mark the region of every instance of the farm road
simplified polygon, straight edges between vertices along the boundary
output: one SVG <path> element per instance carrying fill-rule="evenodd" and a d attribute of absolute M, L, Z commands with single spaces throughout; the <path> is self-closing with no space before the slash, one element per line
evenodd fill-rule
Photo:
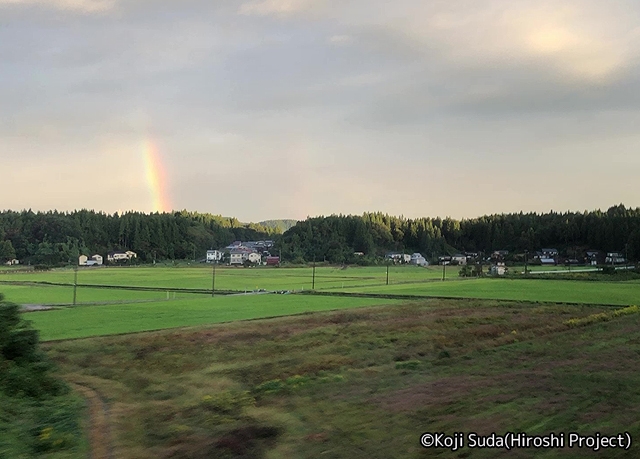
<path fill-rule="evenodd" d="M 112 459 L 115 457 L 113 453 L 113 447 L 111 441 L 109 415 L 108 407 L 96 391 L 89 387 L 75 383 L 71 383 L 72 388 L 81 394 L 87 402 L 89 418 L 89 432 L 90 454 L 90 459 Z"/>

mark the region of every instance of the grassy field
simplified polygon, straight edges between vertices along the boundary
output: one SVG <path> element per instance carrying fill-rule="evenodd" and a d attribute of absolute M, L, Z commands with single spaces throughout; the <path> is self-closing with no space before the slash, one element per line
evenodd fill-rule
<path fill-rule="evenodd" d="M 295 295 L 239 295 L 210 298 L 199 298 L 131 304 L 71 307 L 54 310 L 28 313 L 25 317 L 39 330 L 43 341 L 127 333 L 224 322 L 288 315 L 327 310 L 355 308 L 364 306 L 397 303 L 391 300 L 381 300 L 365 298 L 332 298 Z"/>
<path fill-rule="evenodd" d="M 0 285 L 0 292 L 4 293 L 7 300 L 19 304 L 40 304 L 44 305 L 67 304 L 73 304 L 73 287 L 63 286 L 29 285 Z M 167 298 L 167 292 L 147 291 L 136 291 L 113 289 L 105 289 L 81 287 L 77 289 L 76 296 L 77 303 L 133 302 L 143 300 L 161 300 Z M 191 297 L 191 295 L 172 292 L 169 292 L 169 299 Z"/>
<path fill-rule="evenodd" d="M 187 329 L 49 343 L 46 348 L 66 379 L 95 388 L 110 404 L 114 457 L 166 459 L 171 458 L 373 458 L 581 458 L 586 457 L 615 458 L 640 457 L 637 440 L 640 428 L 640 375 L 632 364 L 640 354 L 640 314 L 615 317 L 610 309 L 588 306 L 558 306 L 466 300 L 424 300 L 411 304 L 330 312 Z M 484 435 L 511 431 L 543 434 L 576 431 L 582 434 L 631 432 L 636 442 L 631 450 L 585 450 L 523 449 L 511 451 L 489 449 L 427 450 L 419 447 L 420 434 L 427 432 L 477 432 Z M 84 311 L 107 311 L 103 306 Z"/>
<path fill-rule="evenodd" d="M 545 279 L 527 280 L 463 279 L 458 277 L 458 267 L 447 267 L 447 282 L 437 282 L 442 276 L 442 267 L 390 266 L 389 285 L 386 285 L 386 267 L 356 267 L 346 268 L 321 266 L 316 268 L 315 287 L 317 291 L 332 291 L 426 295 L 538 301 L 579 302 L 610 304 L 631 304 L 640 300 L 640 282 L 615 280 L 620 276 L 588 275 L 597 277 L 598 283 L 590 282 L 597 279 Z M 77 302 L 86 303 L 135 300 L 164 299 L 169 291 L 170 298 L 188 298 L 170 289 L 211 289 L 212 274 L 210 265 L 194 267 L 146 267 L 85 269 L 78 272 Z M 239 268 L 219 267 L 216 271 L 216 289 L 243 292 L 259 289 L 272 290 L 310 290 L 312 286 L 312 268 Z M 28 284 L 35 282 L 52 282 L 72 285 L 74 273 L 70 268 L 45 272 L 0 274 L 0 291 L 5 291 L 10 300 L 21 303 L 43 304 L 70 303 L 73 297 L 71 287 Z M 114 289 L 104 290 L 82 286 L 84 284 L 157 288 L 159 292 L 146 292 Z"/>
<path fill-rule="evenodd" d="M 162 267 L 98 268 L 80 269 L 78 273 L 78 284 L 86 284 L 154 287 L 165 288 L 190 288 L 211 289 L 212 281 L 212 271 L 211 266 L 200 265 L 196 267 L 180 267 L 172 268 Z M 274 268 L 268 267 L 242 268 L 218 266 L 216 270 L 216 289 L 241 291 L 258 289 L 277 290 L 295 290 L 310 289 L 312 285 L 312 268 Z M 359 285 L 384 284 L 386 280 L 386 266 L 345 268 L 336 267 L 317 266 L 314 285 L 317 289 Z M 0 275 L 0 281 L 24 281 L 29 282 L 42 281 L 73 284 L 74 274 L 73 269 L 58 269 L 46 272 L 13 272 Z M 441 272 L 438 267 L 392 266 L 389 270 L 389 283 L 414 282 L 440 278 Z"/>
<path fill-rule="evenodd" d="M 640 304 L 640 283 L 635 281 L 625 282 L 603 282 L 536 279 L 472 279 L 462 282 L 450 281 L 367 287 L 355 287 L 335 290 L 346 292 L 415 295 L 427 295 L 462 298 L 478 298 L 529 301 L 556 302 L 569 302 L 595 304 L 604 304 L 623 305 Z"/>

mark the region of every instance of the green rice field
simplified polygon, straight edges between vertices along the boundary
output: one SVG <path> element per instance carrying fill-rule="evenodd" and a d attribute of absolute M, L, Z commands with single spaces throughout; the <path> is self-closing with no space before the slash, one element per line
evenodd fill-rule
<path fill-rule="evenodd" d="M 640 285 L 637 281 L 619 282 L 603 282 L 541 279 L 485 279 L 471 279 L 460 282 L 451 281 L 410 284 L 339 289 L 338 291 L 357 293 L 413 295 L 422 296 L 439 296 L 457 298 L 470 298 L 493 299 L 525 301 L 581 303 L 590 304 L 625 305 L 640 304 Z"/>
<path fill-rule="evenodd" d="M 78 270 L 78 284 L 108 285 L 170 288 L 186 288 L 211 289 L 212 281 L 212 268 L 209 264 L 196 267 L 172 267 L 88 268 Z M 306 290 L 312 287 L 313 267 L 281 268 L 262 267 L 248 268 L 218 266 L 216 270 L 216 289 L 241 291 L 258 289 L 275 290 Z M 315 289 L 378 284 L 386 283 L 386 266 L 345 268 L 318 266 L 315 271 Z M 74 271 L 70 269 L 57 269 L 45 272 L 27 272 L 14 270 L 0 275 L 0 282 L 49 282 L 74 284 Z M 389 283 L 421 281 L 441 278 L 441 271 L 440 267 L 393 266 L 389 268 Z"/>
<path fill-rule="evenodd" d="M 237 295 L 231 296 L 185 293 L 174 289 L 188 288 L 211 289 L 211 267 L 137 267 L 88 269 L 78 271 L 77 307 L 29 313 L 29 317 L 41 332 L 43 339 L 50 340 L 125 333 L 288 315 L 316 311 L 349 308 L 390 303 L 389 299 L 292 295 Z M 389 285 L 386 285 L 386 267 L 340 268 L 322 266 L 316 269 L 316 290 L 321 293 L 361 293 L 375 295 L 405 295 L 560 303 L 575 303 L 609 305 L 625 305 L 640 304 L 640 281 L 598 281 L 538 279 L 460 279 L 453 267 L 448 268 L 449 276 L 445 282 L 440 280 L 442 267 L 389 267 Z M 0 274 L 0 290 L 8 300 L 19 304 L 54 305 L 70 305 L 73 301 L 73 269 L 63 269 L 46 272 Z M 216 290 L 252 291 L 257 289 L 302 291 L 312 289 L 312 268 L 237 268 L 219 267 L 216 271 Z M 145 291 L 88 287 L 82 284 L 155 288 L 158 291 Z M 39 282 L 63 283 L 67 285 L 37 284 Z"/>
<path fill-rule="evenodd" d="M 398 303 L 394 301 L 365 298 L 332 298 L 297 295 L 239 295 L 210 298 L 193 297 L 189 299 L 132 304 L 92 306 L 84 306 L 28 313 L 26 317 L 40 331 L 42 340 L 53 340 L 119 334 L 235 321 L 241 320 L 282 316 L 319 311 L 335 310 Z"/>

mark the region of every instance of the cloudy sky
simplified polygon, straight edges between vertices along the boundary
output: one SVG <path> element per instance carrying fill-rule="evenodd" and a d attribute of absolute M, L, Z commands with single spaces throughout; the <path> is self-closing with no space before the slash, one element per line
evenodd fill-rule
<path fill-rule="evenodd" d="M 67 210 L 89 208 L 110 212 L 129 210 L 155 211 L 158 205 L 238 217 L 244 221 L 382 210 L 395 215 L 471 217 L 494 212 L 603 209 L 615 204 L 640 206 L 640 4 L 635 0 L 595 1 L 491 0 L 0 0 L 0 160 L 3 182 L 0 194 L 0 209 Z M 159 201 L 144 154 L 151 144 L 163 173 L 164 199 Z"/>

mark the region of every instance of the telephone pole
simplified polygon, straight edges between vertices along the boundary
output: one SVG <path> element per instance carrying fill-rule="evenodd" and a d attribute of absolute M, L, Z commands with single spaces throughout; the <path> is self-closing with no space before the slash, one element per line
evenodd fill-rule
<path fill-rule="evenodd" d="M 389 261 L 387 261 L 386 266 L 386 285 L 389 285 Z"/>
<path fill-rule="evenodd" d="M 316 266 L 315 261 L 315 253 L 313 259 L 312 277 L 312 290 L 315 290 L 315 270 Z"/>
<path fill-rule="evenodd" d="M 77 291 L 77 281 L 78 269 L 77 265 L 75 266 L 74 267 L 74 280 L 73 299 L 73 303 L 74 307 L 76 305 Z"/>
<path fill-rule="evenodd" d="M 212 298 L 214 297 L 215 293 L 215 284 L 216 268 L 217 260 L 214 259 L 213 261 L 212 276 Z"/>

